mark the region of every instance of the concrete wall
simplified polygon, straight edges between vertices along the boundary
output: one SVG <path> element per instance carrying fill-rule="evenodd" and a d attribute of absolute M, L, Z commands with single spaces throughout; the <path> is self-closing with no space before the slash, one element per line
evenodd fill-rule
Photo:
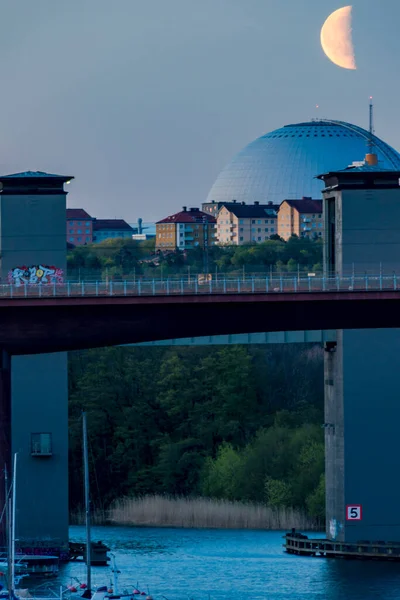
<path fill-rule="evenodd" d="M 18 452 L 17 499 L 17 538 L 27 540 L 48 539 L 61 546 L 68 543 L 68 404 L 67 355 L 63 353 L 54 354 L 12 357 L 12 451 Z M 31 457 L 31 433 L 48 433 L 52 433 L 52 457 Z"/>
<path fill-rule="evenodd" d="M 66 215 L 65 200 L 65 195 L 0 195 L 0 255 L 2 280 L 5 280 L 10 269 L 22 265 L 28 266 L 41 263 L 50 264 L 65 269 L 66 265 L 66 247 L 65 224 Z"/>
<path fill-rule="evenodd" d="M 398 445 L 398 429 L 400 421 L 399 382 L 400 348 L 400 330 L 349 330 L 338 332 L 337 351 L 325 355 L 325 382 L 326 424 L 333 423 L 335 430 L 326 427 L 327 537 L 351 542 L 362 540 L 400 540 L 400 484 L 398 476 L 400 461 Z M 381 263 L 384 274 L 400 267 L 400 189 L 345 190 L 325 195 L 336 199 L 336 271 L 341 274 L 370 272 L 379 274 Z M 346 505 L 362 505 L 362 518 L 358 521 L 346 520 Z M 334 380 L 334 385 L 329 385 L 327 379 Z"/>
<path fill-rule="evenodd" d="M 363 508 L 362 521 L 346 521 L 346 541 L 369 540 L 383 540 L 387 541 L 400 540 L 400 483 L 398 475 L 400 465 L 399 442 L 399 432 L 400 414 L 399 390 L 400 330 L 363 330 L 343 332 L 343 395 L 345 438 L 344 453 L 345 468 L 344 473 L 345 505 L 360 504 Z"/>
<path fill-rule="evenodd" d="M 325 396 L 325 462 L 326 484 L 326 523 L 327 537 L 331 539 L 344 540 L 344 518 L 345 506 L 344 473 L 344 433 L 343 378 L 342 331 L 337 331 L 337 345 L 331 344 L 326 345 L 324 372 Z"/>
<path fill-rule="evenodd" d="M 12 357 L 12 452 L 18 452 L 17 494 L 17 536 L 19 540 L 44 539 L 65 545 L 68 541 L 68 422 L 67 353 L 48 355 Z M 9 195 L 2 193 L 0 197 L 0 248 L 2 281 L 6 281 L 10 270 L 19 266 L 44 265 L 66 269 L 66 240 L 65 236 L 66 194 L 32 195 Z M 31 457 L 31 433 L 51 433 L 54 453 L 51 457 Z"/>
<path fill-rule="evenodd" d="M 344 191 L 344 199 L 340 191 L 329 195 L 336 198 L 336 254 L 338 273 L 345 275 L 352 273 L 354 267 L 356 273 L 362 274 L 366 272 L 379 275 L 381 267 L 384 274 L 392 274 L 395 270 L 400 277 L 400 191 L 396 189 L 385 190 L 364 190 Z"/>

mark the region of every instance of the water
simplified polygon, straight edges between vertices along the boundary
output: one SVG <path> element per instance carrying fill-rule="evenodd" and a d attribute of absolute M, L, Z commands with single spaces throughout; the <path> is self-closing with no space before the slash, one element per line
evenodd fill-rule
<path fill-rule="evenodd" d="M 400 563 L 361 562 L 297 557 L 282 552 L 283 532 L 215 530 L 194 530 L 146 528 L 93 527 L 93 540 L 103 540 L 116 554 L 117 564 L 121 571 L 120 579 L 121 589 L 125 586 L 131 589 L 138 581 L 139 589 L 149 590 L 155 600 L 165 597 L 169 600 L 197 600 L 246 599 L 257 600 L 284 599 L 365 600 L 381 598 L 385 600 L 400 599 Z M 64 584 L 70 583 L 72 575 L 85 582 L 85 566 L 81 563 L 71 563 L 62 567 L 61 578 Z M 97 585 L 108 585 L 110 580 L 110 569 L 97 567 L 93 569 L 93 582 Z M 85 541 L 85 532 L 83 527 L 71 527 L 70 537 L 72 541 Z"/>

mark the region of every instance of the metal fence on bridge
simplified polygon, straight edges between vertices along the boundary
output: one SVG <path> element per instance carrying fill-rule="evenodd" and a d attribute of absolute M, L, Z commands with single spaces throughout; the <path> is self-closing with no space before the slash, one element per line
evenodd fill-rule
<path fill-rule="evenodd" d="M 257 294 L 339 292 L 360 291 L 364 292 L 373 291 L 398 291 L 400 285 L 395 274 L 391 276 L 374 276 L 368 275 L 357 277 L 297 277 L 283 276 L 275 278 L 265 277 L 251 277 L 221 278 L 217 280 L 204 276 L 188 279 L 151 279 L 116 281 L 87 281 L 59 283 L 23 284 L 0 285 L 0 299 L 19 298 L 32 298 L 102 296 L 152 296 L 230 294 Z"/>

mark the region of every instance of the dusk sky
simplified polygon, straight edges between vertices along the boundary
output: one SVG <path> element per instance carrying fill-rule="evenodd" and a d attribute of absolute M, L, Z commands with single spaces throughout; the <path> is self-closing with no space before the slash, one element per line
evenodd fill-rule
<path fill-rule="evenodd" d="M 319 39 L 321 26 L 331 12 L 347 4 L 332 0 L 134 0 L 3 0 L 1 4 L 1 150 L 0 163 L 2 174 L 28 170 L 40 170 L 76 176 L 69 190 L 68 206 L 85 208 L 92 216 L 125 218 L 128 222 L 156 220 L 180 209 L 181 205 L 200 206 L 218 174 L 233 155 L 254 138 L 285 124 L 307 120 L 318 116 L 349 121 L 367 128 L 368 120 L 368 96 L 373 95 L 376 108 L 376 134 L 400 150 L 399 100 L 400 96 L 398 25 L 400 18 L 400 0 L 353 0 L 353 25 L 358 71 L 343 70 L 332 64 L 323 54 Z"/>

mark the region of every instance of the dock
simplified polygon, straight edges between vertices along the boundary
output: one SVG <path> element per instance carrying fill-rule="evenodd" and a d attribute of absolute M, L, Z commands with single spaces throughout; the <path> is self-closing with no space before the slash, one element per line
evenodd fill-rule
<path fill-rule="evenodd" d="M 107 552 L 111 549 L 106 545 L 101 541 L 96 542 L 91 542 L 91 566 L 107 566 L 109 559 Z M 69 542 L 69 561 L 86 561 L 86 542 Z"/>
<path fill-rule="evenodd" d="M 295 533 L 291 532 L 284 536 L 285 542 L 283 545 L 287 553 L 301 556 L 366 560 L 375 560 L 400 561 L 400 542 L 391 542 L 362 540 L 354 543 L 350 543 L 335 541 L 324 539 L 314 539 L 300 533 Z"/>

